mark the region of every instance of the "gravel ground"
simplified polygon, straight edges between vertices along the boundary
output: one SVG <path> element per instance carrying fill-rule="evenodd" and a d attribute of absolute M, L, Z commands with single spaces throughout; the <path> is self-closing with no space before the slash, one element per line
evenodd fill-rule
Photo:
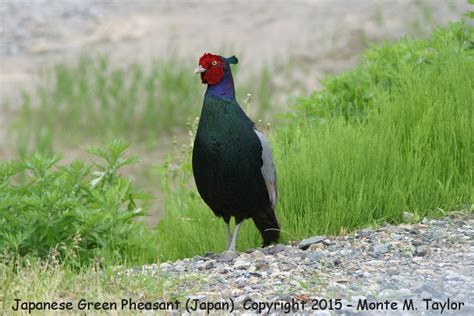
<path fill-rule="evenodd" d="M 281 244 L 265 248 L 254 249 L 243 253 L 225 252 L 221 254 L 211 254 L 139 268 L 129 271 L 135 273 L 159 273 L 166 280 L 165 287 L 170 286 L 170 296 L 183 296 L 180 307 L 184 309 L 188 300 L 190 310 L 197 301 L 200 312 L 227 312 L 231 310 L 241 312 L 283 313 L 288 311 L 328 315 L 332 314 L 359 315 L 385 314 L 390 315 L 437 315 L 441 314 L 474 315 L 474 213 L 453 215 L 437 220 L 425 219 L 419 224 L 386 225 L 376 229 L 361 229 L 350 235 L 336 237 L 316 236 L 291 246 Z M 373 308 L 364 311 L 364 304 Z M 177 278 L 180 285 L 175 288 Z"/>

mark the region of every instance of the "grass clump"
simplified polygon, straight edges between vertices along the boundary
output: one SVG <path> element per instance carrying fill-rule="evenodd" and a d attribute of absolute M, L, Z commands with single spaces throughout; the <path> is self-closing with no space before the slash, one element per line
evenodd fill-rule
<path fill-rule="evenodd" d="M 367 52 L 365 63 L 355 71 L 339 77 L 343 82 L 360 74 L 367 74 L 361 79 L 374 85 L 349 87 L 344 95 L 333 108 L 340 107 L 341 111 L 327 111 L 328 120 L 304 120 L 275 137 L 277 164 L 280 168 L 281 214 L 284 226 L 298 236 L 322 233 L 338 233 L 341 229 L 357 227 L 380 221 L 400 222 L 404 210 L 415 212 L 421 216 L 436 215 L 439 209 L 446 211 L 470 207 L 474 200 L 474 188 L 472 162 L 474 158 L 473 145 L 473 123 L 474 86 L 472 75 L 474 69 L 472 29 L 460 23 L 436 31 L 431 40 L 415 41 L 404 39 L 394 44 L 372 49 Z M 309 100 L 327 100 L 331 92 L 322 91 L 320 99 L 317 92 Z M 371 87 L 377 91 L 370 100 L 356 97 L 371 91 Z M 336 86 L 337 78 L 330 79 L 331 87 Z M 356 117 L 355 122 L 345 114 Z"/>
<path fill-rule="evenodd" d="M 41 82 L 34 97 L 24 92 L 19 120 L 13 130 L 24 130 L 41 131 L 46 139 L 60 133 L 63 140 L 80 142 L 98 135 L 105 137 L 123 137 L 129 140 L 147 140 L 155 138 L 161 133 L 170 131 L 177 126 L 182 126 L 190 116 L 197 116 L 199 107 L 196 96 L 200 94 L 200 83 L 192 75 L 192 66 L 179 62 L 155 61 L 148 67 L 138 64 L 133 64 L 127 67 L 111 66 L 106 56 L 96 58 L 83 56 L 76 65 L 59 64 L 51 71 L 44 71 Z M 24 142 L 42 143 L 32 135 L 21 135 Z"/>
<path fill-rule="evenodd" d="M 171 279 L 158 273 L 136 271 L 132 273 L 124 268 L 115 266 L 108 266 L 102 267 L 95 263 L 78 268 L 70 265 L 70 261 L 62 261 L 54 254 L 42 259 L 30 257 L 29 258 L 4 255 L 0 261 L 0 313 L 7 315 L 14 313 L 13 306 L 17 306 L 16 299 L 21 299 L 20 303 L 31 301 L 36 302 L 52 301 L 65 302 L 72 302 L 72 309 L 65 310 L 73 313 L 82 312 L 77 308 L 81 299 L 89 302 L 117 302 L 119 307 L 122 299 L 130 298 L 134 301 L 144 300 L 153 301 L 160 299 L 174 300 L 176 296 L 180 294 L 179 287 L 184 281 Z M 30 312 L 24 309 L 23 314 L 30 313 L 34 315 L 48 313 L 40 309 Z"/>
<path fill-rule="evenodd" d="M 51 70 L 44 70 L 40 75 L 41 80 L 33 94 L 23 92 L 20 110 L 10 127 L 16 142 L 17 151 L 24 156 L 33 149 L 48 153 L 54 152 L 55 145 L 68 148 L 87 142 L 91 139 L 99 141 L 112 138 L 122 138 L 135 143 L 155 144 L 160 137 L 185 131 L 186 123 L 199 115 L 205 88 L 193 71 L 195 64 L 179 58 L 168 60 L 156 60 L 146 66 L 138 63 L 127 66 L 113 66 L 106 56 L 96 57 L 82 56 L 76 64 L 58 64 Z M 272 104 L 272 92 L 277 89 L 272 82 L 268 66 L 248 74 L 249 81 L 242 84 L 246 93 L 250 92 L 255 96 L 256 104 L 255 111 L 259 117 L 265 116 Z"/>
<path fill-rule="evenodd" d="M 436 216 L 452 210 L 470 209 L 474 199 L 474 188 L 472 163 L 474 159 L 473 140 L 474 66 L 472 29 L 460 23 L 436 31 L 430 40 L 417 41 L 406 39 L 369 50 L 362 65 L 353 71 L 326 79 L 327 87 L 301 103 L 302 112 L 298 112 L 288 129 L 278 131 L 271 136 L 279 179 L 280 199 L 277 209 L 281 222 L 284 240 L 302 238 L 316 234 L 333 234 L 383 221 L 401 222 L 403 211 L 415 212 L 419 216 Z M 158 228 L 160 252 L 170 259 L 208 251 L 220 251 L 225 248 L 225 226 L 222 220 L 215 217 L 189 185 L 192 178 L 189 149 L 179 153 L 182 159 L 168 170 L 167 215 Z M 243 250 L 257 246 L 260 238 L 251 221 L 246 221 L 242 228 L 238 247 Z"/>
<path fill-rule="evenodd" d="M 63 260 L 67 257 L 66 250 L 75 245 L 77 257 L 77 264 L 81 265 L 97 258 L 120 260 L 145 261 L 154 259 L 157 254 L 152 252 L 154 243 L 144 243 L 151 235 L 143 223 L 133 220 L 147 213 L 147 196 L 141 192 L 136 190 L 129 179 L 119 175 L 119 169 L 126 165 L 136 162 L 136 158 L 124 156 L 128 144 L 120 141 L 113 141 L 105 147 L 90 148 L 89 152 L 103 159 L 102 163 L 86 164 L 79 160 L 63 166 L 59 166 L 60 156 L 49 157 L 36 155 L 20 160 L 0 163 L 0 249 L 23 256 L 32 255 L 45 259 L 54 249 Z"/>
<path fill-rule="evenodd" d="M 373 46 L 364 52 L 361 65 L 355 69 L 338 75 L 333 75 L 323 78 L 322 82 L 324 89 L 320 91 L 315 91 L 310 97 L 299 99 L 295 106 L 296 111 L 292 113 L 296 120 L 303 118 L 311 120 L 324 121 L 333 117 L 343 117 L 346 121 L 357 122 L 366 118 L 369 110 L 378 107 L 378 96 L 385 93 L 390 93 L 399 83 L 404 81 L 407 67 L 414 71 L 426 72 L 435 69 L 441 60 L 440 57 L 446 54 L 446 50 L 455 51 L 463 51 L 466 55 L 474 47 L 474 36 L 472 30 L 467 28 L 463 23 L 452 24 L 449 28 L 441 28 L 435 31 L 429 40 L 415 40 L 408 38 L 403 38 L 394 43 L 386 43 L 382 45 Z"/>
<path fill-rule="evenodd" d="M 0 314 L 5 315 L 16 313 L 12 308 L 17 305 L 16 300 L 20 299 L 20 303 L 37 302 L 63 302 L 72 304 L 63 310 L 67 313 L 93 313 L 100 310 L 96 307 L 89 309 L 85 308 L 86 302 L 114 303 L 103 308 L 109 308 L 108 314 L 121 313 L 130 314 L 141 313 L 145 310 L 160 313 L 167 309 L 167 302 L 174 302 L 174 307 L 184 311 L 183 303 L 190 295 L 194 295 L 202 285 L 203 281 L 197 274 L 188 273 L 177 276 L 163 273 L 155 266 L 150 266 L 145 269 L 141 267 L 132 269 L 109 262 L 104 266 L 93 263 L 78 268 L 70 264 L 70 260 L 66 261 L 60 259 L 57 255 L 53 253 L 46 258 L 27 258 L 16 255 L 9 255 L 4 253 L 0 260 Z M 31 312 L 26 308 L 18 313 L 35 315 L 52 313 L 36 305 Z M 136 306 L 140 302 L 144 303 L 144 307 Z M 127 301 L 122 309 L 122 299 Z M 179 306 L 175 302 L 182 302 Z"/>

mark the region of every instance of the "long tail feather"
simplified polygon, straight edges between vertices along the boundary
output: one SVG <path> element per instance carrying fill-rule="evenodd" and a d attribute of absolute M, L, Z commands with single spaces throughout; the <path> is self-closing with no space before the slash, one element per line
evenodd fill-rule
<path fill-rule="evenodd" d="M 269 205 L 265 212 L 260 213 L 253 217 L 252 218 L 256 226 L 260 232 L 263 238 L 263 246 L 264 248 L 272 243 L 277 242 L 279 237 L 280 231 L 279 232 L 280 226 L 274 210 Z"/>

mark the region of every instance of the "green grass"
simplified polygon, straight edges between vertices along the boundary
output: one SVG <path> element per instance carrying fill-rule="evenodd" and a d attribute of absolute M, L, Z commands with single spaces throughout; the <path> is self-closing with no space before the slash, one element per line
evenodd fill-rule
<path fill-rule="evenodd" d="M 18 150 L 21 153 L 27 152 L 31 146 L 47 151 L 51 151 L 55 142 L 65 143 L 72 147 L 85 142 L 90 139 L 101 140 L 113 137 L 121 137 L 131 141 L 148 141 L 170 133 L 174 129 L 183 127 L 189 118 L 198 115 L 200 106 L 198 97 L 201 93 L 200 81 L 192 75 L 192 67 L 189 63 L 155 60 L 148 66 L 133 64 L 127 67 L 112 66 L 106 56 L 98 57 L 83 56 L 76 65 L 59 64 L 52 70 L 44 70 L 41 76 L 40 82 L 34 95 L 24 93 L 20 114 L 13 127 L 19 141 Z"/>
<path fill-rule="evenodd" d="M 12 306 L 16 306 L 15 299 L 21 299 L 21 303 L 30 301 L 37 302 L 49 301 L 66 302 L 73 302 L 73 312 L 78 313 L 78 304 L 81 299 L 90 302 L 117 302 L 119 311 L 121 299 L 131 298 L 134 302 L 143 301 L 149 301 L 154 302 L 158 300 L 171 301 L 178 300 L 182 301 L 185 296 L 191 294 L 194 288 L 199 282 L 194 276 L 190 275 L 179 277 L 173 277 L 162 274 L 159 270 L 155 272 L 149 271 L 141 274 L 139 270 L 133 273 L 122 267 L 110 264 L 104 267 L 97 264 L 86 265 L 79 270 L 59 261 L 57 257 L 53 255 L 46 259 L 11 257 L 3 257 L 0 261 L 0 314 L 5 315 L 13 314 Z M 33 315 L 41 315 L 45 313 L 37 310 L 32 312 Z M 27 310 L 21 314 L 30 314 Z"/>
<path fill-rule="evenodd" d="M 323 125 L 303 125 L 278 140 L 276 156 L 279 168 L 281 201 L 279 207 L 283 227 L 299 237 L 315 234 L 337 233 L 343 228 L 352 228 L 383 221 L 400 222 L 404 210 L 417 213 L 420 217 L 430 215 L 438 208 L 446 211 L 465 208 L 473 201 L 474 195 L 472 163 L 474 159 L 472 138 L 473 132 L 473 87 L 471 75 L 474 65 L 472 61 L 459 61 L 453 56 L 445 56 L 443 69 L 429 73 L 413 72 L 409 69 L 401 84 L 388 95 L 377 97 L 378 111 L 368 112 L 367 122 L 355 126 L 340 119 L 335 119 Z"/>
<path fill-rule="evenodd" d="M 474 183 L 472 163 L 474 159 L 473 125 L 474 119 L 474 84 L 472 76 L 474 72 L 473 35 L 472 29 L 465 30 L 461 23 L 435 32 L 432 41 L 411 41 L 407 39 L 370 50 L 365 56 L 365 63 L 355 70 L 339 77 L 344 81 L 356 75 L 361 75 L 366 84 L 360 82 L 343 94 L 326 90 L 312 95 L 305 105 L 311 104 L 315 110 L 323 110 L 323 115 L 313 115 L 274 137 L 281 196 L 279 207 L 283 227 L 299 238 L 313 234 L 333 234 L 343 230 L 383 221 L 400 222 L 404 211 L 416 212 L 420 217 L 438 215 L 451 210 L 470 208 L 474 200 Z M 359 98 L 370 90 L 371 98 Z M 324 111 L 332 104 L 337 111 Z M 327 97 L 332 94 L 345 97 L 337 99 Z M 329 81 L 335 83 L 337 78 Z"/>
<path fill-rule="evenodd" d="M 329 87 L 300 102 L 303 110 L 295 113 L 293 123 L 286 129 L 280 129 L 271 136 L 279 179 L 280 200 L 277 209 L 281 221 L 283 241 L 302 238 L 315 234 L 332 234 L 386 221 L 400 223 L 403 211 L 415 212 L 418 216 L 438 216 L 448 211 L 463 209 L 471 210 L 474 199 L 473 163 L 474 87 L 472 76 L 474 72 L 473 43 L 473 31 L 461 23 L 436 31 L 431 40 L 415 41 L 406 39 L 369 50 L 362 65 L 353 71 L 326 79 Z M 185 152 L 166 178 L 168 215 L 158 226 L 160 254 L 164 258 L 178 258 L 208 251 L 222 251 L 225 247 L 225 226 L 222 220 L 215 218 L 194 190 L 188 188 L 191 177 L 189 152 Z M 258 246 L 261 241 L 252 223 L 248 220 L 242 227 L 238 248 L 242 250 Z"/>
<path fill-rule="evenodd" d="M 280 127 L 270 133 L 279 179 L 280 199 L 277 208 L 282 227 L 282 241 L 295 240 L 317 234 L 335 234 L 383 222 L 401 223 L 404 210 L 415 213 L 417 218 L 442 215 L 455 210 L 474 211 L 474 187 L 472 162 L 474 158 L 474 85 L 472 77 L 474 70 L 474 34 L 472 29 L 459 23 L 436 31 L 430 40 L 417 41 L 405 39 L 368 50 L 361 65 L 352 71 L 325 79 L 326 87 L 299 102 L 287 127 Z M 166 216 L 153 231 L 134 219 L 143 215 L 148 203 L 140 204 L 140 198 L 145 198 L 129 179 L 120 175 L 121 167 L 136 160 L 125 156 L 126 144 L 117 141 L 103 147 L 95 147 L 88 151 L 100 158 L 95 164 L 86 164 L 80 161 L 62 165 L 54 156 L 36 155 L 0 164 L 0 253 L 0 299 L 7 308 L 14 296 L 32 300 L 47 297 L 89 297 L 104 301 L 110 298 L 132 295 L 148 297 L 180 297 L 179 284 L 187 280 L 165 280 L 163 276 L 118 276 L 115 266 L 125 267 L 222 251 L 226 242 L 224 221 L 215 217 L 199 196 L 193 183 L 190 159 L 191 145 L 176 146 L 163 166 L 157 167 L 163 190 Z M 245 221 L 239 235 L 238 250 L 259 247 L 260 237 L 251 221 Z M 30 108 L 31 114 L 43 110 Z"/>
<path fill-rule="evenodd" d="M 474 40 L 472 31 L 466 32 L 461 24 L 455 24 L 448 29 L 440 29 L 435 31 L 431 39 L 425 40 L 415 40 L 408 38 L 403 38 L 394 43 L 387 43 L 373 46 L 362 54 L 362 63 L 356 69 L 336 75 L 328 76 L 322 79 L 323 90 L 314 92 L 309 98 L 299 98 L 294 106 L 294 110 L 287 115 L 298 121 L 302 118 L 314 121 L 323 121 L 335 117 L 342 117 L 349 122 L 357 122 L 365 118 L 368 110 L 378 106 L 376 98 L 381 93 L 389 93 L 396 83 L 403 81 L 407 71 L 401 71 L 407 67 L 423 70 L 432 69 L 433 64 L 440 61 L 439 54 L 445 51 L 448 45 L 453 49 L 467 51 L 472 48 Z"/>
<path fill-rule="evenodd" d="M 142 143 L 151 148 L 159 140 L 175 133 L 182 133 L 186 131 L 186 123 L 199 115 L 205 88 L 201 83 L 199 77 L 193 74 L 195 63 L 190 60 L 177 59 L 167 60 L 154 60 L 148 65 L 136 63 L 128 66 L 112 66 L 107 56 L 94 57 L 90 56 L 82 56 L 76 64 L 60 64 L 51 69 L 41 71 L 39 83 L 34 93 L 23 92 L 23 100 L 19 111 L 15 111 L 11 106 L 5 106 L 6 110 L 16 117 L 10 125 L 10 130 L 15 141 L 16 150 L 21 156 L 38 150 L 45 153 L 51 153 L 59 148 L 71 149 L 85 143 L 119 137 L 135 143 Z M 245 70 L 247 81 L 239 80 L 238 70 L 241 65 L 234 67 L 235 77 L 239 83 L 238 96 L 244 96 L 249 92 L 253 95 L 254 105 L 253 110 L 259 119 L 265 117 L 273 106 L 273 96 L 276 88 L 271 79 L 271 73 L 269 67 L 263 67 L 254 71 Z"/>

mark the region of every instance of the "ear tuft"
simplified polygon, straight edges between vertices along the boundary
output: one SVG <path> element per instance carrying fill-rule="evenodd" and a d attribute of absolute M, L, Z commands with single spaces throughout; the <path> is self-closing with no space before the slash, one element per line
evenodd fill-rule
<path fill-rule="evenodd" d="M 236 56 L 233 56 L 226 58 L 226 61 L 230 64 L 237 64 L 238 62 L 238 58 Z"/>

